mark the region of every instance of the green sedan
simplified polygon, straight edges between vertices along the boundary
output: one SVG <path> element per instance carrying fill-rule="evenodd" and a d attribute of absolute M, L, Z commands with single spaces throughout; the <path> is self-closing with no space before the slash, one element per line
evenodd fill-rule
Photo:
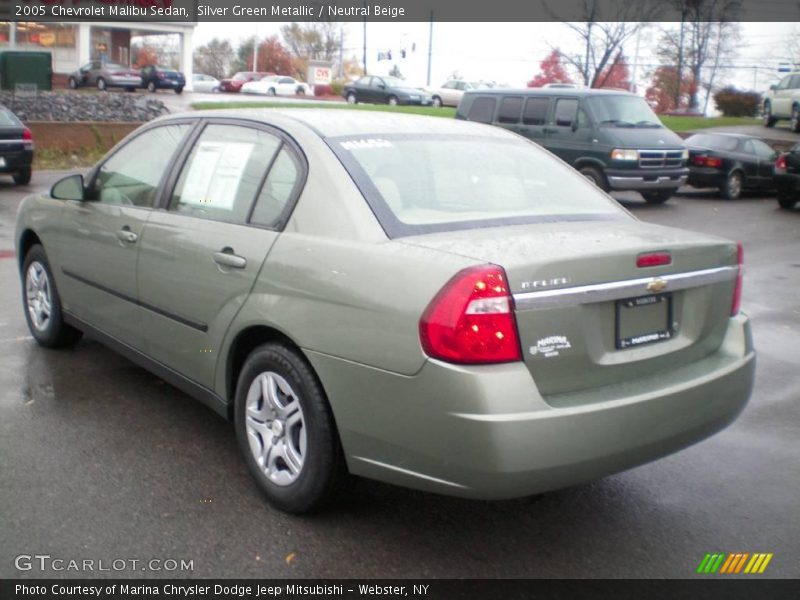
<path fill-rule="evenodd" d="M 26 198 L 19 211 L 16 235 L 25 314 L 33 337 L 44 347 L 72 346 L 85 334 L 103 342 L 232 420 L 247 465 L 269 500 L 280 509 L 300 513 L 321 507 L 355 475 L 444 494 L 483 499 L 519 497 L 588 481 L 653 460 L 697 442 L 730 424 L 745 406 L 753 385 L 755 358 L 748 319 L 740 310 L 742 247 L 727 240 L 640 222 L 571 168 L 535 144 L 502 129 L 471 122 L 374 112 L 301 109 L 200 112 L 158 119 L 133 132 L 84 176 L 67 176 L 46 193 Z"/>

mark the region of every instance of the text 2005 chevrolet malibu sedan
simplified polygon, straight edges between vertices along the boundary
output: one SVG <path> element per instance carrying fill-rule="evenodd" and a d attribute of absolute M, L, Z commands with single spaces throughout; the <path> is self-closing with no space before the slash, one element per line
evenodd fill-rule
<path fill-rule="evenodd" d="M 503 130 L 480 124 L 406 115 L 301 109 L 297 110 L 203 112 L 157 120 L 132 133 L 84 177 L 67 177 L 48 193 L 28 198 L 19 212 L 17 238 L 25 311 L 33 336 L 46 347 L 73 344 L 84 333 L 97 338 L 232 419 L 248 466 L 271 502 L 296 513 L 321 506 L 351 473 L 419 489 L 473 498 L 511 498 L 587 481 L 649 461 L 697 442 L 732 422 L 751 393 L 755 359 L 747 317 L 739 311 L 742 248 L 725 240 L 639 222 L 571 168 L 532 143 Z"/>

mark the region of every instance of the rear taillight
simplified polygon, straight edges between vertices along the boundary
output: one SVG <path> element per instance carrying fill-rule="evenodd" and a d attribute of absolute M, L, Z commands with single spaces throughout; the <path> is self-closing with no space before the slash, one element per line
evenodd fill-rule
<path fill-rule="evenodd" d="M 691 161 L 693 165 L 703 167 L 718 168 L 722 166 L 722 160 L 717 157 L 711 157 L 703 155 L 694 155 Z"/>
<path fill-rule="evenodd" d="M 640 254 L 636 260 L 636 266 L 641 268 L 670 265 L 672 262 L 671 254 L 668 252 L 652 252 L 654 253 Z"/>
<path fill-rule="evenodd" d="M 33 149 L 34 143 L 32 132 L 29 128 L 25 127 L 22 134 L 22 138 L 24 146 L 29 147 L 27 148 Z"/>
<path fill-rule="evenodd" d="M 776 171 L 781 171 L 785 172 L 786 168 L 787 168 L 786 157 L 785 155 L 780 155 L 777 159 L 774 166 Z"/>
<path fill-rule="evenodd" d="M 720 158 L 714 157 L 707 157 L 705 162 L 707 167 L 716 168 L 718 168 L 722 166 L 722 161 Z"/>
<path fill-rule="evenodd" d="M 743 270 L 743 248 L 741 243 L 737 243 L 737 258 L 738 270 L 735 285 L 731 309 L 731 316 L 735 316 L 739 313 L 741 304 Z"/>
<path fill-rule="evenodd" d="M 464 269 L 451 279 L 429 304 L 420 321 L 419 330 L 422 347 L 429 356 L 450 362 L 466 364 L 484 364 L 517 361 L 521 360 L 520 346 L 513 309 L 513 300 L 509 292 L 504 270 L 500 266 L 486 265 Z"/>

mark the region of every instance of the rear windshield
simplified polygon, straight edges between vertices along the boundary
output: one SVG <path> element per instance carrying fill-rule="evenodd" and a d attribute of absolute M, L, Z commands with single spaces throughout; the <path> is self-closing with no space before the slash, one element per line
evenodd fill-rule
<path fill-rule="evenodd" d="M 738 139 L 730 137 L 706 134 L 697 134 L 689 137 L 685 141 L 686 145 L 710 149 L 730 151 L 735 151 L 738 145 Z"/>
<path fill-rule="evenodd" d="M 661 122 L 643 98 L 631 95 L 601 95 L 587 98 L 587 104 L 597 124 L 601 126 L 632 127 L 662 127 Z"/>
<path fill-rule="evenodd" d="M 564 220 L 597 220 L 625 218 L 616 203 L 568 166 L 527 140 L 455 135 L 394 135 L 331 138 L 327 141 L 350 173 L 389 237 L 493 226 Z"/>
<path fill-rule="evenodd" d="M 20 127 L 22 126 L 21 122 L 17 119 L 15 115 L 6 109 L 0 107 L 0 126 L 13 127 Z"/>

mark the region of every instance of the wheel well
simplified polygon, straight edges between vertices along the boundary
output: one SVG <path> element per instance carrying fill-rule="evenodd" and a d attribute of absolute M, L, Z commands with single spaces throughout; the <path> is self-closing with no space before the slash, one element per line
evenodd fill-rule
<path fill-rule="evenodd" d="M 29 229 L 24 231 L 21 237 L 18 252 L 19 269 L 21 270 L 28 252 L 33 245 L 41 244 L 41 241 L 38 237 L 32 230 Z"/>
<path fill-rule="evenodd" d="M 279 342 L 287 345 L 299 351 L 299 347 L 287 336 L 274 328 L 264 326 L 252 326 L 240 332 L 233 341 L 228 353 L 226 372 L 226 388 L 228 404 L 229 418 L 233 418 L 234 401 L 237 381 L 242 368 L 248 356 L 256 347 L 269 342 Z"/>
<path fill-rule="evenodd" d="M 600 161 L 593 159 L 587 158 L 583 158 L 576 161 L 573 166 L 577 171 L 585 167 L 591 167 L 599 170 L 601 174 L 605 175 L 605 165 Z"/>

